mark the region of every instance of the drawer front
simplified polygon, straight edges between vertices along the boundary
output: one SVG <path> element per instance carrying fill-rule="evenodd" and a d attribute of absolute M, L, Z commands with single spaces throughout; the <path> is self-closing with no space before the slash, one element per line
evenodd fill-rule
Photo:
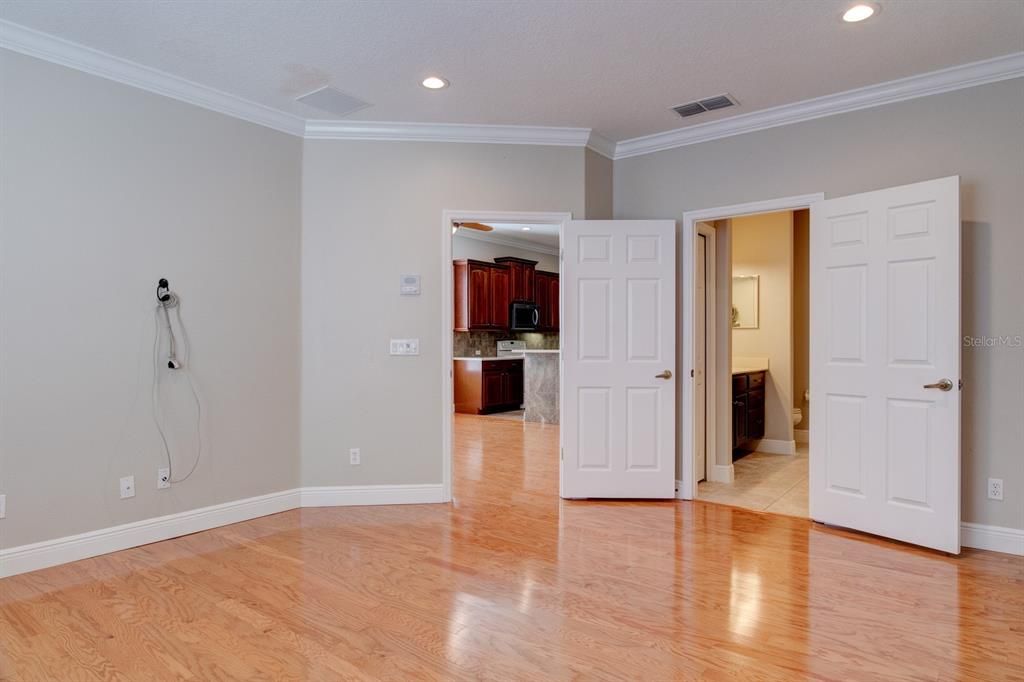
<path fill-rule="evenodd" d="M 482 371 L 487 372 L 501 371 L 507 363 L 504 361 L 497 361 L 492 360 L 488 361 L 482 361 Z"/>
<path fill-rule="evenodd" d="M 751 390 L 762 387 L 764 386 L 766 378 L 764 372 L 756 372 L 748 375 L 748 388 Z"/>
<path fill-rule="evenodd" d="M 733 377 L 733 386 L 732 390 L 734 395 L 737 395 L 746 392 L 748 385 L 748 375 L 737 375 Z"/>

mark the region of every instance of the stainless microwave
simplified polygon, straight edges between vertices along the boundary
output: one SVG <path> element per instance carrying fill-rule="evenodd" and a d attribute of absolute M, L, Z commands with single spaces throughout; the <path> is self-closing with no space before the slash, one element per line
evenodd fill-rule
<path fill-rule="evenodd" d="M 510 321 L 510 329 L 516 331 L 532 331 L 537 329 L 540 321 L 540 310 L 538 305 L 534 303 L 511 303 L 509 319 Z"/>

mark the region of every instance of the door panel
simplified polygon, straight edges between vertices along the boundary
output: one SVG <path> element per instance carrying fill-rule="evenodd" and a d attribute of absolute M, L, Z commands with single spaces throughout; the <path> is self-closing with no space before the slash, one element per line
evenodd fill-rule
<path fill-rule="evenodd" d="M 490 268 L 471 264 L 469 268 L 469 322 L 470 328 L 485 328 L 491 324 L 490 304 L 491 293 L 490 286 Z"/>
<path fill-rule="evenodd" d="M 813 519 L 958 554 L 959 550 L 960 478 L 960 245 L 959 178 L 953 177 L 820 202 L 812 206 L 811 253 L 811 397 L 825 417 L 811 422 L 810 509 Z M 926 387 L 943 379 L 952 382 L 952 391 Z"/>
<path fill-rule="evenodd" d="M 675 369 L 675 221 L 569 221 L 563 234 L 564 259 L 560 277 L 566 281 L 562 336 L 563 388 L 563 458 L 561 487 L 562 497 L 673 498 L 675 485 L 675 376 L 656 376 Z M 551 278 L 551 309 L 556 312 L 559 278 Z M 554 312 L 554 325 L 558 324 L 559 313 Z"/>

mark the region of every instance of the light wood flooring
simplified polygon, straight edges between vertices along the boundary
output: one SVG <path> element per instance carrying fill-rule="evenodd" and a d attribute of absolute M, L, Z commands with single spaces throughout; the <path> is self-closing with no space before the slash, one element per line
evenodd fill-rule
<path fill-rule="evenodd" d="M 795 455 L 788 455 L 754 452 L 734 461 L 734 481 L 730 483 L 713 482 L 707 481 L 699 483 L 697 496 L 699 500 L 724 504 L 760 511 L 765 511 L 804 518 L 809 517 L 808 486 L 808 448 L 806 444 L 799 444 Z"/>
<path fill-rule="evenodd" d="M 558 500 L 557 427 L 459 415 L 456 419 L 455 504 L 297 510 L 0 581 L 0 678 L 7 680 L 469 680 L 1004 680 L 1024 678 L 1024 559 L 973 550 L 951 557 L 815 525 L 806 520 L 698 502 L 568 502 Z"/>

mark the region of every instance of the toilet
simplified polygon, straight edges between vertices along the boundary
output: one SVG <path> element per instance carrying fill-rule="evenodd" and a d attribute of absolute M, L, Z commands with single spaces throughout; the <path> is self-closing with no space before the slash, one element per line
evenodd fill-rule
<path fill-rule="evenodd" d="M 795 407 L 792 410 L 792 423 L 795 428 L 798 424 L 802 421 L 803 417 L 801 408 Z"/>

